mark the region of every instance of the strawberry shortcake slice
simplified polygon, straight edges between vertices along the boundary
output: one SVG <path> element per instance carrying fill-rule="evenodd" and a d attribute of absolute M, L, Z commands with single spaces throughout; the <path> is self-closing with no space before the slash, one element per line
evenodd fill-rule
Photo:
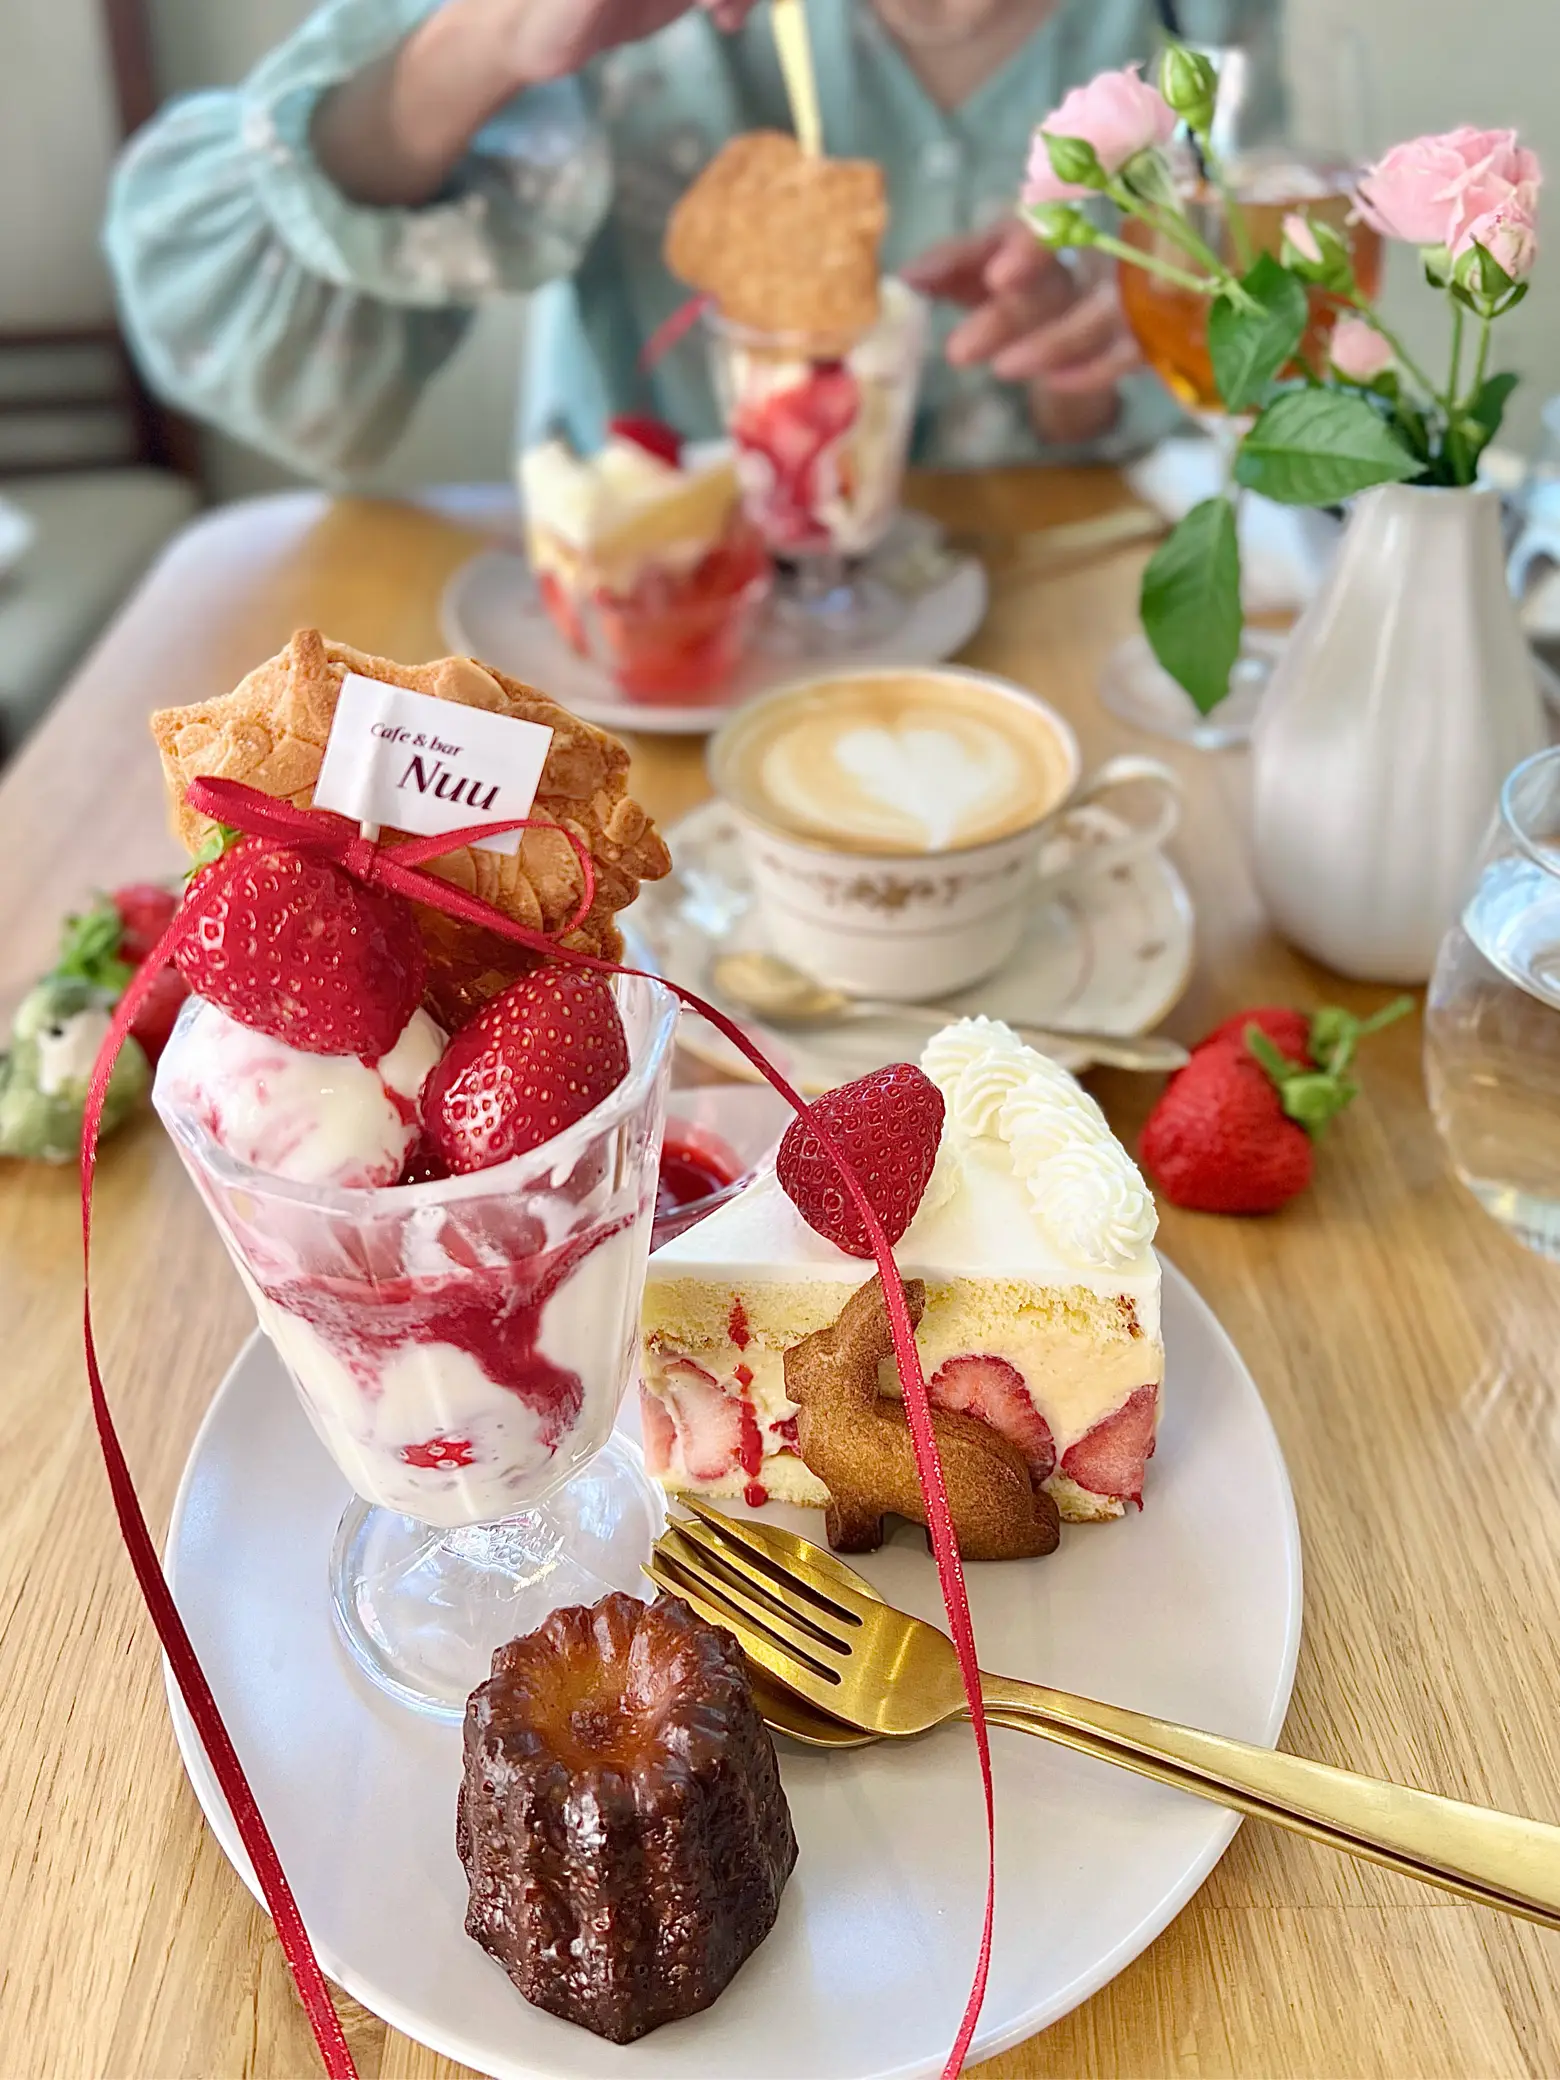
<path fill-rule="evenodd" d="M 934 1404 L 987 1422 L 1023 1452 L 1034 1480 L 1072 1521 L 1117 1517 L 1142 1500 L 1146 1462 L 1154 1450 L 1163 1374 L 1155 1207 L 1146 1185 L 1093 1102 L 1071 1076 L 999 1023 L 978 1018 L 951 1025 L 929 1042 L 919 1070 L 901 1063 L 817 1101 L 863 1179 L 904 1276 L 925 1281 L 926 1302 L 916 1339 Z M 831 1166 L 798 1122 L 772 1171 L 651 1257 L 643 1308 L 643 1420 L 648 1465 L 666 1487 L 759 1504 L 769 1499 L 823 1506 L 829 1493 L 799 1454 L 795 1406 L 785 1393 L 785 1351 L 836 1319 L 847 1297 L 875 1271 L 858 1218 L 833 1187 Z M 890 1361 L 880 1381 L 885 1392 L 898 1391 Z"/>

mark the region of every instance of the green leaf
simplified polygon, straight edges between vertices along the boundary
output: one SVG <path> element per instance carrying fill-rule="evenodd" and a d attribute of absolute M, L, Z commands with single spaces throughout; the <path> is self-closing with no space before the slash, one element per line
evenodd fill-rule
<path fill-rule="evenodd" d="M 116 996 L 122 992 L 134 969 L 119 957 L 124 924 L 113 902 L 105 898 L 85 913 L 68 915 L 63 926 L 60 955 L 54 974 L 81 979 Z"/>
<path fill-rule="evenodd" d="M 1187 692 L 1201 714 L 1206 715 L 1225 697 L 1239 648 L 1242 623 L 1235 511 L 1227 498 L 1214 497 L 1192 508 L 1155 552 L 1144 571 L 1140 599 L 1141 624 L 1158 661 Z"/>
<path fill-rule="evenodd" d="M 187 883 L 206 866 L 213 864 L 229 849 L 239 841 L 243 834 L 234 828 L 213 820 L 208 827 L 192 859 L 186 878 Z"/>
<path fill-rule="evenodd" d="M 1241 410 L 1257 403 L 1268 383 L 1297 352 L 1309 316 L 1305 285 L 1269 254 L 1261 254 L 1241 283 L 1256 307 L 1238 305 L 1226 296 L 1217 297 L 1210 308 L 1207 336 L 1214 374 L 1222 397 L 1231 410 Z"/>
<path fill-rule="evenodd" d="M 1486 442 L 1498 431 L 1507 401 L 1520 380 L 1514 372 L 1501 372 L 1486 377 L 1466 408 L 1466 415 L 1482 429 Z"/>
<path fill-rule="evenodd" d="M 1367 402 L 1334 389 L 1286 393 L 1264 409 L 1240 446 L 1234 471 L 1237 483 L 1284 504 L 1327 505 L 1378 483 L 1405 481 L 1420 474 L 1421 465 Z"/>

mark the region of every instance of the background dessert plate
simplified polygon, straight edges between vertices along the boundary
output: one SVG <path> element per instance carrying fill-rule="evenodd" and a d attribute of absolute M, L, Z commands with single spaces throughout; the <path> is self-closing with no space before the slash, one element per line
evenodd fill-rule
<path fill-rule="evenodd" d="M 678 707 L 628 700 L 601 669 L 574 653 L 556 631 L 537 596 L 527 564 L 516 551 L 499 548 L 482 551 L 452 574 L 441 601 L 441 625 L 453 650 L 478 657 L 529 683 L 546 686 L 556 699 L 582 718 L 609 728 L 655 734 L 707 733 L 733 704 L 793 679 L 810 664 L 841 670 L 876 664 L 907 665 L 937 663 L 953 655 L 972 635 L 984 617 L 989 589 L 984 568 L 974 556 L 949 554 L 938 545 L 938 532 L 917 516 L 904 516 L 872 562 L 892 580 L 890 590 L 902 611 L 876 639 L 810 659 L 781 646 L 772 627 L 748 656 L 725 699 Z"/>
<path fill-rule="evenodd" d="M 466 1884 L 453 1844 L 461 1733 L 391 1703 L 354 1670 L 332 1629 L 325 1583 L 330 1542 L 347 1493 L 267 1344 L 255 1337 L 221 1386 L 191 1452 L 168 1531 L 167 1568 L 180 1608 L 263 1809 L 326 1970 L 347 1991 L 412 2038 L 499 2080 L 730 2080 L 906 2080 L 940 2071 L 967 1993 L 984 1893 L 983 1812 L 972 1747 L 963 1729 L 836 1755 L 779 1744 L 801 1855 L 774 1931 L 712 2009 L 622 2050 L 529 2007 L 463 1931 Z M 1271 1746 L 1285 1720 L 1300 1632 L 1302 1570 L 1293 1500 L 1277 1441 L 1250 1375 L 1205 1303 L 1168 1264 L 1164 1278 L 1167 1402 L 1145 1512 L 1106 1528 L 1069 1527 L 1054 1558 L 972 1567 L 969 1589 L 986 1664 Z M 972 2058 L 986 2057 L 1042 2029 L 1098 1989 L 1144 1949 L 1205 1880 L 1239 1823 L 1214 1807 L 1015 1733 L 993 1733 L 1000 1873 L 992 1979 Z M 935 1620 L 940 1599 L 922 1535 L 904 1526 L 862 1569 L 892 1601 Z M 254 1889 L 237 1835 L 172 1686 L 173 1728 L 195 1791 L 226 1854 Z M 771 1506 L 770 1515 L 816 1536 L 816 1516 Z"/>
<path fill-rule="evenodd" d="M 1162 1020 L 1185 991 L 1193 962 L 1193 909 L 1184 883 L 1165 854 L 1154 852 L 1095 876 L 1081 875 L 1035 903 L 1019 949 L 1002 970 L 918 1012 L 938 1014 L 937 1024 L 972 1015 L 1129 1035 L 1148 1031 Z M 737 819 L 724 804 L 714 801 L 701 805 L 665 834 L 675 864 L 669 877 L 644 887 L 624 921 L 632 959 L 719 1002 L 711 983 L 711 963 L 720 953 L 772 949 L 756 906 Z M 770 1030 L 749 1015 L 744 1022 L 775 1062 L 805 1093 L 816 1094 L 898 1059 L 916 1060 L 933 1026 L 929 1017 L 884 1017 L 811 1032 Z M 1069 812 L 1057 836 L 1047 840 L 1042 856 L 1048 870 L 1126 833 L 1125 822 L 1100 805 Z M 711 1024 L 684 1011 L 678 1040 L 692 1055 L 727 1074 L 750 1080 L 756 1073 Z M 1076 1072 L 1091 1060 L 1081 1046 L 1057 1057 Z"/>

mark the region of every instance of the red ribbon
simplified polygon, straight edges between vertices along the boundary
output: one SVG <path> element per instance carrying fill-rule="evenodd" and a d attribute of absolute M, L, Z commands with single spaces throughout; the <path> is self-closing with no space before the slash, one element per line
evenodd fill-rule
<path fill-rule="evenodd" d="M 712 304 L 712 298 L 701 294 L 691 298 L 679 306 L 651 332 L 640 352 L 639 367 L 648 374 L 689 333 Z"/>
<path fill-rule="evenodd" d="M 244 832 L 251 841 L 225 854 L 194 883 L 176 915 L 121 996 L 96 1061 L 85 1106 L 81 1163 L 85 1354 L 95 1420 L 122 1535 L 160 1641 L 253 1866 L 330 2080 L 356 2080 L 356 2072 L 328 1988 L 268 1830 L 166 1582 L 110 1415 L 95 1348 L 90 1301 L 91 1202 L 102 1111 L 110 1076 L 127 1033 L 158 974 L 240 869 L 252 864 L 260 850 L 294 850 L 333 860 L 365 885 L 393 891 L 564 964 L 656 981 L 714 1025 L 809 1125 L 834 1162 L 866 1229 L 882 1283 L 935 1562 L 974 1729 L 987 1821 L 987 1891 L 977 1967 L 943 2080 L 958 2074 L 974 2034 L 989 1971 L 995 1892 L 995 1815 L 987 1727 L 966 1588 L 922 1370 L 898 1270 L 885 1232 L 840 1143 L 735 1021 L 682 985 L 559 944 L 589 913 L 595 894 L 594 866 L 586 846 L 565 827 L 531 817 L 476 825 L 388 846 L 366 839 L 350 821 L 326 811 L 300 808 L 228 779 L 200 778 L 185 797 L 198 812 Z M 424 870 L 421 863 L 515 829 L 561 830 L 582 865 L 582 898 L 556 937 L 521 925 L 488 904 Z"/>

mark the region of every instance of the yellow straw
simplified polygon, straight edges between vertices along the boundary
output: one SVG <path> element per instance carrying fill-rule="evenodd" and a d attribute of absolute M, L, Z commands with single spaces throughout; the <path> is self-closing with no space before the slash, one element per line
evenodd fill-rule
<path fill-rule="evenodd" d="M 772 25 L 797 139 L 805 154 L 814 157 L 822 156 L 823 142 L 815 76 L 804 0 L 772 0 Z"/>

